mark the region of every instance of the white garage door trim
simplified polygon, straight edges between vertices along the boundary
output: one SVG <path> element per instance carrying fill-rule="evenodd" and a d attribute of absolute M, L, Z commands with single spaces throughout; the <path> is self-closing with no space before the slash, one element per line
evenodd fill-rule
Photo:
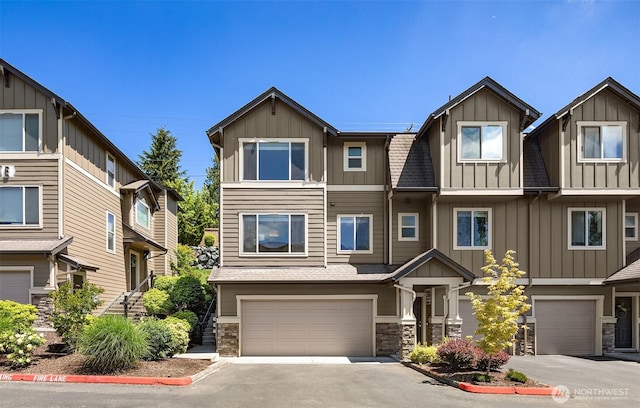
<path fill-rule="evenodd" d="M 376 332 L 375 328 L 377 312 L 377 304 L 378 294 L 372 294 L 368 295 L 236 295 L 237 309 L 237 317 L 238 321 L 242 326 L 242 301 L 260 300 L 267 301 L 290 300 L 371 300 L 372 306 L 371 349 L 373 357 L 375 356 Z M 238 348 L 239 356 L 243 356 L 242 349 L 242 327 L 240 327 L 238 334 Z"/>
<path fill-rule="evenodd" d="M 572 296 L 550 295 L 531 295 L 532 307 L 532 314 L 535 319 L 536 317 L 536 326 L 538 325 L 540 320 L 536 313 L 536 301 L 553 300 L 562 300 L 566 301 L 579 300 L 592 300 L 596 302 L 595 307 L 595 346 L 594 355 L 602 356 L 602 329 L 603 315 L 604 295 L 576 295 Z M 535 335 L 535 354 L 538 355 L 538 331 L 536 328 Z"/>
<path fill-rule="evenodd" d="M 34 266 L 0 266 L 0 274 L 4 272 L 21 272 L 29 274 L 29 283 L 28 292 L 27 296 L 28 296 L 27 303 L 31 303 L 31 296 L 34 290 Z"/>

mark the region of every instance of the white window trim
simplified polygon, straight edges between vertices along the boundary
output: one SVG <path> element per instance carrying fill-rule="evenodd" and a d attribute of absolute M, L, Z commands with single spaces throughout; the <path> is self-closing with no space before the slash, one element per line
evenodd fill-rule
<path fill-rule="evenodd" d="M 105 184 L 112 189 L 115 189 L 116 185 L 116 184 L 117 163 L 115 157 L 108 152 L 106 152 L 106 171 Z M 114 168 L 113 181 L 113 185 L 109 184 L 109 164 L 110 158 L 113 162 Z"/>
<path fill-rule="evenodd" d="M 23 217 L 23 222 L 26 222 L 26 203 L 25 194 L 26 188 L 38 188 L 38 197 L 39 203 L 38 214 L 39 220 L 38 224 L 7 225 L 0 224 L 0 229 L 43 229 L 43 189 L 41 185 L 4 185 L 0 187 L 1 188 L 14 187 L 22 188 L 22 195 L 23 205 L 22 209 Z"/>
<path fill-rule="evenodd" d="M 239 146 L 239 179 L 240 183 L 303 183 L 309 180 L 309 139 L 301 138 L 238 138 Z M 300 143 L 304 143 L 305 147 L 305 161 L 304 180 L 244 180 L 244 143 L 268 143 L 270 142 L 279 142 Z M 291 150 L 289 150 L 290 155 Z"/>
<path fill-rule="evenodd" d="M 345 142 L 343 148 L 343 170 L 346 172 L 359 172 L 366 171 L 367 167 L 366 160 L 366 142 Z M 349 167 L 349 154 L 348 156 L 349 147 L 360 147 L 362 153 L 360 157 L 361 159 L 361 167 Z M 358 158 L 357 156 L 352 158 Z"/>
<path fill-rule="evenodd" d="M 135 219 L 136 224 L 148 230 L 152 229 L 151 228 L 152 216 L 149 206 L 143 201 L 139 198 L 137 198 L 134 203 Z M 147 225 L 141 223 L 138 219 L 138 207 L 137 209 L 138 204 L 139 204 L 143 205 L 146 209 L 148 213 L 147 221 L 148 221 Z"/>
<path fill-rule="evenodd" d="M 22 150 L 23 151 L 16 151 L 0 152 L 3 154 L 8 153 L 23 154 L 21 153 L 28 154 L 38 153 L 42 152 L 43 125 L 42 115 L 43 117 L 43 109 L 0 109 L 0 114 L 4 113 L 15 114 L 22 114 L 23 118 Z M 38 130 L 38 148 L 37 152 L 29 151 L 25 151 L 25 145 L 26 137 L 24 129 L 25 114 L 38 114 L 38 121 L 39 125 Z"/>
<path fill-rule="evenodd" d="M 293 213 L 271 212 L 262 212 L 258 213 L 250 212 L 244 212 L 242 213 L 238 213 L 239 221 L 238 223 L 239 227 L 239 237 L 238 252 L 240 257 L 308 257 L 308 215 L 305 213 Z M 244 252 L 244 223 L 243 218 L 245 215 L 250 216 L 270 215 L 289 216 L 289 238 L 291 235 L 291 216 L 304 216 L 304 229 L 305 245 L 304 252 L 290 252 L 286 253 L 282 252 Z M 290 241 L 288 245 L 292 245 Z"/>
<path fill-rule="evenodd" d="M 419 213 L 414 213 L 398 212 L 398 241 L 419 241 Z M 415 217 L 415 237 L 402 237 L 402 230 L 405 226 L 402 225 L 402 216 L 411 216 Z M 413 226 L 406 226 L 406 228 L 410 228 Z"/>
<path fill-rule="evenodd" d="M 508 126 L 508 121 L 457 121 L 457 161 L 460 163 L 507 163 Z M 502 157 L 499 159 L 463 159 L 461 153 L 461 148 L 462 140 L 461 133 L 462 127 L 481 127 L 484 126 L 502 126 Z"/>
<path fill-rule="evenodd" d="M 576 121 L 577 131 L 577 163 L 600 163 L 605 162 L 626 163 L 627 159 L 627 121 Z M 623 142 L 622 151 L 622 158 L 619 159 L 615 158 L 584 158 L 584 136 L 582 133 L 582 127 L 586 127 L 620 126 L 622 130 L 622 138 Z"/>
<path fill-rule="evenodd" d="M 105 220 L 106 222 L 105 227 L 106 247 L 105 247 L 107 252 L 110 253 L 115 254 L 116 252 L 116 245 L 117 241 L 116 236 L 116 218 L 115 214 L 111 213 L 110 211 L 106 211 L 106 216 Z M 114 221 L 113 224 L 114 228 L 113 233 L 113 250 L 109 250 L 109 215 L 113 216 Z"/>
<path fill-rule="evenodd" d="M 625 212 L 624 228 L 624 232 L 625 240 L 628 241 L 637 241 L 638 239 L 638 213 L 636 212 L 627 212 L 626 214 Z M 626 229 L 628 228 L 626 225 L 626 217 L 633 217 L 634 221 L 634 226 L 633 224 L 634 232 L 634 236 L 632 237 L 627 237 L 626 234 Z"/>
<path fill-rule="evenodd" d="M 337 235 L 336 244 L 337 254 L 373 254 L 373 214 L 337 214 Z M 350 217 L 369 218 L 369 250 L 341 250 L 341 222 L 340 222 L 343 217 L 345 218 Z"/>
<path fill-rule="evenodd" d="M 487 207 L 483 208 L 469 207 L 471 208 L 453 208 L 453 250 L 483 250 L 492 248 L 492 229 L 493 225 L 492 216 L 492 208 Z M 457 223 L 457 213 L 464 211 L 472 211 L 472 219 L 473 217 L 473 212 L 480 211 L 486 211 L 488 215 L 488 230 L 487 228 L 488 235 L 487 239 L 488 245 L 486 246 L 462 246 L 458 245 L 457 238 L 458 234 L 457 233 L 458 228 Z"/>
<path fill-rule="evenodd" d="M 568 250 L 606 250 L 606 207 L 569 207 L 567 210 L 567 240 Z M 602 246 L 576 246 L 572 245 L 572 219 L 571 215 L 573 211 L 577 212 L 581 212 L 598 211 L 602 212 Z"/>

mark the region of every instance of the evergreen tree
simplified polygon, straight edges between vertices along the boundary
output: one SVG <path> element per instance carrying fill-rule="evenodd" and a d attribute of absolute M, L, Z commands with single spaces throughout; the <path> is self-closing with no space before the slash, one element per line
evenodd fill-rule
<path fill-rule="evenodd" d="M 206 169 L 206 175 L 207 177 L 203 184 L 202 191 L 203 192 L 205 201 L 211 206 L 215 208 L 213 223 L 211 226 L 216 227 L 219 223 L 219 216 L 218 212 L 219 204 L 219 168 L 218 157 L 214 156 L 212 160 L 212 165 Z"/>
<path fill-rule="evenodd" d="M 179 178 L 184 178 L 186 173 L 180 170 L 180 161 L 182 153 L 176 146 L 177 140 L 171 133 L 163 127 L 159 127 L 156 134 L 150 134 L 151 138 L 151 143 L 149 151 L 143 151 L 143 154 L 139 156 L 138 166 L 152 179 L 157 182 L 164 184 L 171 182 L 176 182 Z"/>
<path fill-rule="evenodd" d="M 167 185 L 177 191 L 184 200 L 177 203 L 179 208 L 178 215 L 178 241 L 182 244 L 193 246 L 199 243 L 203 235 L 205 227 L 214 226 L 214 218 L 217 211 L 217 204 L 211 204 L 207 202 L 206 195 L 204 190 L 197 191 L 194 186 L 194 181 L 189 181 L 183 178 L 179 178 L 174 182 L 168 182 Z"/>

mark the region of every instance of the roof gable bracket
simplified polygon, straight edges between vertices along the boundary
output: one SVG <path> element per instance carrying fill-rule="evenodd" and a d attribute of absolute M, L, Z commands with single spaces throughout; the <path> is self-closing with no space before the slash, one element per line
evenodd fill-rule
<path fill-rule="evenodd" d="M 523 111 L 521 111 L 520 118 L 519 126 L 519 130 L 520 132 L 524 131 L 526 123 L 527 118 L 530 116 L 530 111 L 528 108 Z"/>
<path fill-rule="evenodd" d="M 274 115 L 276 114 L 276 97 L 275 93 L 272 93 L 271 96 L 271 114 Z"/>
<path fill-rule="evenodd" d="M 567 130 L 566 129 L 569 123 L 572 116 L 572 110 L 570 110 L 564 117 L 562 121 L 562 130 L 563 132 Z"/>
<path fill-rule="evenodd" d="M 4 66 L 0 65 L 0 73 L 3 77 L 4 81 L 3 80 L 5 88 L 9 88 L 10 84 L 9 77 L 9 71 L 5 70 Z"/>
<path fill-rule="evenodd" d="M 443 133 L 446 129 L 446 125 L 449 115 L 449 110 L 447 110 L 442 114 L 441 119 L 441 130 Z"/>

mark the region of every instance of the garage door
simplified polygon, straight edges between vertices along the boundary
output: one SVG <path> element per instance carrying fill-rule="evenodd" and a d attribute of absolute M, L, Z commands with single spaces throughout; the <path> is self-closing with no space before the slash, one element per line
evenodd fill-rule
<path fill-rule="evenodd" d="M 592 300 L 537 300 L 535 304 L 537 354 L 546 354 L 587 355 L 593 355 L 595 351 L 596 321 L 596 302 Z"/>
<path fill-rule="evenodd" d="M 469 336 L 473 337 L 475 339 L 480 339 L 481 335 L 474 334 L 477 328 L 477 320 L 473 313 L 471 301 L 467 300 L 459 300 L 459 316 L 464 320 L 462 325 L 461 334 L 463 339 Z"/>
<path fill-rule="evenodd" d="M 280 300 L 276 301 L 241 301 L 241 355 L 288 355 L 297 356 L 301 355 L 322 356 L 369 356 L 373 354 L 372 341 L 372 300 Z"/>
<path fill-rule="evenodd" d="M 11 300 L 17 302 L 26 304 L 30 303 L 29 291 L 30 287 L 30 271 L 0 271 L 0 300 Z"/>

